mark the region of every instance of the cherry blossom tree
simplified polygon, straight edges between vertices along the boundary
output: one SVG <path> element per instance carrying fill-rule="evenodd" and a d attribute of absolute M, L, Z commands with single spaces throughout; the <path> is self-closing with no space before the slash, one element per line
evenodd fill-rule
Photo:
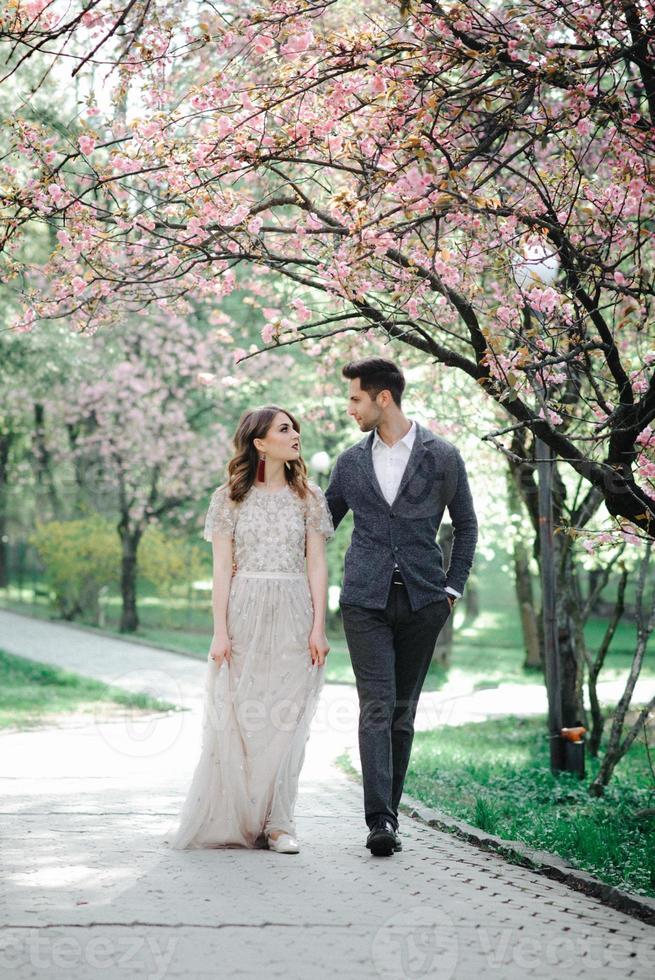
<path fill-rule="evenodd" d="M 120 41 L 116 4 L 90 4 L 74 32 L 80 54 L 70 60 L 80 76 L 109 62 L 107 80 L 117 79 L 112 100 L 103 110 L 90 87 L 86 109 L 62 132 L 49 132 L 40 121 L 16 115 L 3 195 L 5 269 L 9 276 L 24 272 L 20 231 L 43 221 L 56 230 L 58 244 L 45 271 L 49 291 L 27 286 L 25 311 L 14 328 L 27 330 L 43 318 L 64 317 L 77 329 L 88 329 L 152 305 L 165 309 L 189 293 L 218 304 L 234 287 L 237 266 L 248 266 L 270 289 L 283 276 L 298 288 L 294 303 L 266 326 L 264 344 L 324 343 L 337 333 L 376 331 L 466 374 L 506 411 L 509 428 L 536 435 L 585 480 L 590 495 L 600 493 L 614 521 L 606 531 L 652 537 L 654 530 L 655 420 L 655 352 L 649 327 L 653 289 L 651 210 L 653 199 L 653 4 L 523 0 L 508 7 L 491 1 L 353 4 L 271 0 L 216 8 L 182 5 L 177 18 L 161 3 L 122 5 L 133 25 Z M 526 260 L 535 254 L 556 259 L 559 277 L 548 287 Z M 32 17 L 31 32 L 52 17 L 57 4 L 18 4 Z"/>
<path fill-rule="evenodd" d="M 88 339 L 83 367 L 63 375 L 42 400 L 46 424 L 46 441 L 61 481 L 74 493 L 73 513 L 79 508 L 80 492 L 96 511 L 115 518 L 121 545 L 122 632 L 138 629 L 136 582 L 139 544 L 148 526 L 163 523 L 187 527 L 201 520 L 202 502 L 221 481 L 230 451 L 230 439 L 241 409 L 241 396 L 232 372 L 232 357 L 223 349 L 219 356 L 212 332 L 206 334 L 189 318 L 158 315 L 115 326 L 110 335 L 99 333 Z M 279 372 L 289 368 L 277 359 L 271 370 Z"/>

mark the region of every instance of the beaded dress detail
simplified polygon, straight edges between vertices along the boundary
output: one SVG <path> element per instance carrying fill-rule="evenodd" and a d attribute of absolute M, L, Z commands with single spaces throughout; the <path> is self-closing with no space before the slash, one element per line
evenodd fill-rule
<path fill-rule="evenodd" d="M 226 485 L 214 491 L 206 517 L 203 537 L 210 542 L 214 533 L 232 538 L 234 563 L 227 610 L 227 626 L 232 648 L 231 662 L 218 666 L 208 658 L 204 692 L 201 752 L 175 834 L 168 844 L 177 849 L 229 846 L 264 847 L 268 830 L 280 830 L 295 836 L 294 810 L 307 739 L 322 687 L 325 668 L 312 665 L 308 642 L 314 617 L 305 556 L 307 530 L 319 531 L 328 540 L 335 532 L 323 490 L 308 480 L 309 493 L 303 502 L 289 486 L 275 492 L 253 486 L 238 505 L 229 499 Z"/>

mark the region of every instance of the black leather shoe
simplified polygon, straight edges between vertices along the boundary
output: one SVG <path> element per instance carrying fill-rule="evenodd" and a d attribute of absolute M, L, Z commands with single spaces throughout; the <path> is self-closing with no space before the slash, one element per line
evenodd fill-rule
<path fill-rule="evenodd" d="M 389 856 L 401 848 L 396 846 L 399 841 L 397 837 L 392 822 L 384 818 L 380 818 L 369 833 L 366 842 L 366 847 L 371 850 L 372 855 L 377 856 Z"/>

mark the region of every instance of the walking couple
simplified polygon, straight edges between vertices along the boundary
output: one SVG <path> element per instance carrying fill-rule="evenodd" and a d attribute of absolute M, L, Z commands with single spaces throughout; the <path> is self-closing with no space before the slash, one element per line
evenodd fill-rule
<path fill-rule="evenodd" d="M 213 634 L 206 673 L 201 752 L 171 845 L 176 849 L 230 846 L 263 847 L 282 853 L 298 853 L 294 811 L 305 748 L 324 678 L 324 664 L 329 651 L 325 630 L 327 595 L 326 543 L 349 509 L 354 513 L 354 531 L 346 554 L 340 608 L 359 698 L 359 747 L 363 779 L 366 845 L 374 855 L 387 856 L 402 848 L 398 834 L 398 809 L 412 745 L 416 707 L 438 636 L 468 578 L 477 540 L 477 523 L 463 459 L 455 446 L 404 415 L 400 404 L 406 380 L 397 365 L 380 357 L 346 364 L 341 373 L 349 382 L 349 413 L 367 436 L 337 458 L 326 493 L 310 480 L 301 453 L 300 426 L 292 414 L 274 405 L 245 412 L 236 431 L 227 482 L 213 493 L 203 535 L 213 543 Z M 446 506 L 451 517 L 455 539 L 447 572 L 436 536 Z"/>

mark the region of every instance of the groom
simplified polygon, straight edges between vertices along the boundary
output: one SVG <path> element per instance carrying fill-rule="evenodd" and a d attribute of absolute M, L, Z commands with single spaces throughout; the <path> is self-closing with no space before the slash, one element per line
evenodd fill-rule
<path fill-rule="evenodd" d="M 370 831 L 366 843 L 372 854 L 388 856 L 401 849 L 398 827 L 398 809 L 411 751 L 417 702 L 432 658 L 436 640 L 469 576 L 477 540 L 477 523 L 463 459 L 454 445 L 404 415 L 401 404 L 405 381 L 399 366 L 380 357 L 348 363 L 341 372 L 350 382 L 348 412 L 367 436 L 338 457 L 325 495 L 336 527 L 350 508 L 353 512 L 354 530 L 346 556 L 340 607 L 359 697 L 359 746 L 363 780 L 365 819 Z M 455 535 L 449 567 L 444 571 L 442 552 L 435 538 L 447 506 Z"/>

